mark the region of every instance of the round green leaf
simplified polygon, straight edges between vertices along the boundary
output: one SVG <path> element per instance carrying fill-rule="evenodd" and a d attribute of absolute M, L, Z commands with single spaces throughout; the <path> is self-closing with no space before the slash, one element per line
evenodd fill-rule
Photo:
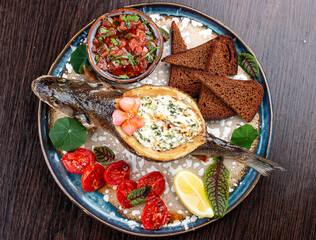
<path fill-rule="evenodd" d="M 231 143 L 243 147 L 249 150 L 250 149 L 253 142 L 257 137 L 259 135 L 258 130 L 253 127 L 252 125 L 248 124 L 247 124 L 235 129 L 233 133 L 232 132 Z"/>
<path fill-rule="evenodd" d="M 57 120 L 49 133 L 49 136 L 54 146 L 59 149 L 67 151 L 73 151 L 77 149 L 86 142 L 86 130 L 84 126 L 80 123 L 77 121 L 73 119 L 68 117 L 65 117 Z"/>
<path fill-rule="evenodd" d="M 76 73 L 80 74 L 84 73 L 83 65 L 84 66 L 85 66 L 89 65 L 88 56 L 87 52 L 86 45 L 81 45 L 76 48 L 76 50 L 71 54 L 71 58 L 70 60 L 74 70 Z"/>

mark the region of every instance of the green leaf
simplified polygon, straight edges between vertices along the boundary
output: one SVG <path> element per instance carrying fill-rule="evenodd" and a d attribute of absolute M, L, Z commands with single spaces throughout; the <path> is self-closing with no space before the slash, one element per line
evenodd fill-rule
<path fill-rule="evenodd" d="M 204 186 L 204 190 L 209 203 L 213 209 L 215 218 L 220 218 L 224 216 L 227 209 L 228 204 L 229 192 L 229 187 L 228 180 L 230 174 L 223 163 L 223 157 L 214 157 L 215 162 L 207 168 L 203 180 Z"/>
<path fill-rule="evenodd" d="M 73 119 L 68 117 L 63 117 L 65 118 L 57 119 L 49 133 L 49 136 L 54 146 L 59 149 L 67 151 L 73 151 L 77 149 L 81 146 L 86 142 L 86 129 L 82 124 L 77 121 Z"/>
<path fill-rule="evenodd" d="M 164 42 L 168 41 L 169 37 L 170 39 L 170 34 L 164 29 L 160 27 L 159 28 L 159 29 L 162 35 Z"/>
<path fill-rule="evenodd" d="M 255 78 L 259 78 L 259 68 L 257 60 L 251 54 L 245 53 L 241 53 L 238 57 L 238 61 L 240 66 L 252 77 Z"/>
<path fill-rule="evenodd" d="M 115 159 L 115 155 L 113 151 L 109 148 L 105 146 L 101 146 L 103 147 L 94 147 L 93 151 L 96 157 L 96 161 L 105 166 L 106 165 L 107 165 L 112 161 Z"/>
<path fill-rule="evenodd" d="M 147 195 L 149 194 L 151 190 L 151 186 L 146 186 L 141 188 L 133 190 L 128 196 L 127 199 L 128 200 L 130 201 L 130 205 L 135 206 L 136 206 L 142 203 L 146 200 Z"/>
<path fill-rule="evenodd" d="M 141 23 L 144 25 L 148 24 L 150 22 L 147 20 L 145 20 Z"/>
<path fill-rule="evenodd" d="M 233 133 L 232 132 L 231 143 L 243 147 L 249 150 L 253 142 L 258 136 L 259 135 L 258 130 L 253 127 L 252 125 L 248 124 L 247 124 L 235 129 Z"/>
<path fill-rule="evenodd" d="M 71 55 L 71 56 L 70 60 L 73 68 L 76 73 L 80 74 L 84 73 L 84 71 L 83 66 L 87 66 L 89 65 L 88 56 L 87 52 L 86 45 L 81 45 L 77 47 L 77 48 Z"/>

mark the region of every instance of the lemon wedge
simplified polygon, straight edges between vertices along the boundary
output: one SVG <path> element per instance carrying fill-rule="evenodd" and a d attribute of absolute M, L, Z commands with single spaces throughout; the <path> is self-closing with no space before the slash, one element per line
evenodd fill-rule
<path fill-rule="evenodd" d="M 173 181 L 176 192 L 178 196 L 182 202 L 188 209 L 192 213 L 199 217 L 208 217 L 210 218 L 214 216 L 214 212 L 210 206 L 206 197 L 203 186 L 203 182 L 201 178 L 192 172 L 188 170 L 180 170 L 175 176 Z"/>

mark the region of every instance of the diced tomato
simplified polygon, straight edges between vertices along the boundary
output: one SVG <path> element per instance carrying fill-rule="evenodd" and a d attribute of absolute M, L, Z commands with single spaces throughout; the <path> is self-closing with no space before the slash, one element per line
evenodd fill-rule
<path fill-rule="evenodd" d="M 121 22 L 119 27 L 121 31 L 126 31 L 127 30 L 127 26 L 125 22 L 123 21 Z"/>
<path fill-rule="evenodd" d="M 115 162 L 109 165 L 104 172 L 104 180 L 109 184 L 114 185 L 118 185 L 122 182 L 129 179 L 130 175 L 130 168 L 128 164 L 125 161 L 121 160 L 122 161 Z"/>
<path fill-rule="evenodd" d="M 105 169 L 102 165 L 98 164 L 90 164 L 85 170 L 82 175 L 81 181 L 83 189 L 88 192 L 94 191 L 99 189 L 100 188 L 105 185 L 105 181 L 103 177 L 103 176 Z"/>
<path fill-rule="evenodd" d="M 153 61 L 143 58 L 149 52 L 148 47 L 149 40 L 147 35 L 150 28 L 150 23 L 144 23 L 144 20 L 140 19 L 136 21 L 127 20 L 122 18 L 123 15 L 127 18 L 129 14 L 123 14 L 111 18 L 111 22 L 107 19 L 101 20 L 101 24 L 93 40 L 93 53 L 98 55 L 97 67 L 107 72 L 116 76 L 125 75 L 129 78 L 134 78 L 145 72 Z M 153 47 L 157 46 L 158 40 L 156 36 L 151 36 L 151 43 Z M 129 56 L 129 58 L 120 58 L 120 56 Z M 112 38 L 116 38 L 114 42 Z M 135 16 L 133 13 L 131 16 Z M 99 39 L 102 38 L 102 41 Z"/>
<path fill-rule="evenodd" d="M 65 167 L 69 172 L 77 174 L 82 174 L 87 167 L 91 164 L 95 164 L 96 160 L 94 153 L 86 149 L 80 148 L 75 151 L 66 153 L 64 157 L 61 160 L 63 163 Z"/>
<path fill-rule="evenodd" d="M 146 199 L 146 201 L 148 201 L 152 198 L 156 196 L 159 196 L 164 192 L 166 183 L 164 177 L 160 172 L 156 171 L 154 172 L 152 172 L 144 176 L 138 181 L 138 185 L 137 188 L 141 188 L 149 185 L 152 187 L 151 190 Z"/>
<path fill-rule="evenodd" d="M 106 19 L 102 19 L 104 20 L 101 20 L 101 26 L 104 26 L 108 28 L 112 26 L 110 21 Z"/>
<path fill-rule="evenodd" d="M 99 55 L 99 56 L 104 57 L 105 57 L 109 54 L 109 50 L 108 52 L 107 48 L 104 47 L 100 50 Z"/>
<path fill-rule="evenodd" d="M 117 199 L 123 208 L 129 208 L 134 207 L 128 203 L 131 202 L 127 200 L 128 195 L 137 187 L 137 183 L 135 181 L 131 180 L 127 180 L 119 184 L 116 190 L 116 193 Z"/>
<path fill-rule="evenodd" d="M 150 202 L 149 201 L 145 207 L 141 216 L 142 223 L 145 229 L 153 230 L 157 230 L 161 228 L 166 222 L 168 214 L 168 210 L 165 204 L 161 198 L 159 197 L 155 197 Z"/>

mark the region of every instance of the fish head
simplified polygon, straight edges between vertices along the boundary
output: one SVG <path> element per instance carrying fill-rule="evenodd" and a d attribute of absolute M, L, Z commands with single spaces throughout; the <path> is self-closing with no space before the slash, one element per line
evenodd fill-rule
<path fill-rule="evenodd" d="M 85 99 L 91 90 L 96 89 L 102 86 L 102 83 L 88 83 L 82 80 L 74 79 L 69 79 L 54 77 L 49 75 L 45 75 L 35 79 L 32 83 L 32 90 L 41 100 L 49 105 L 54 108 L 64 113 L 69 116 L 73 117 L 82 111 L 79 107 L 78 102 L 79 99 Z"/>

